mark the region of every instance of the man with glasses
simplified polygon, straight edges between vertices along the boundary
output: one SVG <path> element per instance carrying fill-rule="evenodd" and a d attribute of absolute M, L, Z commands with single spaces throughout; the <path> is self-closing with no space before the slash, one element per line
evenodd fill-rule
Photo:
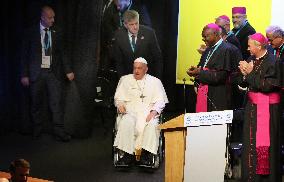
<path fill-rule="evenodd" d="M 250 25 L 247 19 L 246 10 L 246 8 L 244 7 L 233 7 L 232 10 L 232 20 L 234 28 L 232 30 L 235 35 L 239 41 L 241 45 L 241 49 L 242 55 L 244 60 L 246 60 L 250 55 L 249 51 L 247 50 L 248 46 L 248 36 L 253 34 L 256 33 L 254 28 Z"/>
<path fill-rule="evenodd" d="M 269 45 L 268 49 L 276 58 L 278 66 L 277 67 L 279 70 L 279 76 L 281 87 L 283 87 L 284 85 L 284 79 L 283 81 L 284 73 L 283 74 L 284 66 L 284 52 L 283 54 L 284 48 L 284 32 L 280 27 L 276 26 L 269 26 L 266 30 L 266 36 L 268 40 Z M 283 114 L 284 102 L 284 93 L 282 90 L 281 95 L 281 105 L 282 111 L 281 111 Z M 282 149 L 284 145 L 283 143 L 284 139 L 283 133 L 281 137 L 282 141 Z M 284 157 L 282 154 L 282 167 L 284 163 Z M 282 121 L 283 123 L 283 118 Z M 283 174 L 283 169 L 282 172 Z"/>
<path fill-rule="evenodd" d="M 284 32 L 280 27 L 276 26 L 269 26 L 266 30 L 266 36 L 270 45 L 272 48 L 273 53 L 276 57 L 276 58 L 281 60 L 282 63 L 284 60 L 284 55 L 283 50 L 284 52 L 284 45 L 283 47 L 284 41 Z"/>

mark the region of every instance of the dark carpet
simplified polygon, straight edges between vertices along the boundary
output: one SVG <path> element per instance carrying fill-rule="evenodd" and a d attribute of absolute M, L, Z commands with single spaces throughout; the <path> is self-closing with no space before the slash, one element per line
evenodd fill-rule
<path fill-rule="evenodd" d="M 67 143 L 56 142 L 50 134 L 44 134 L 39 140 L 34 140 L 29 136 L 24 136 L 18 133 L 10 133 L 0 137 L 0 171 L 6 171 L 11 161 L 18 158 L 23 158 L 27 160 L 31 163 L 31 176 L 55 181 L 56 182 L 129 182 L 138 181 L 156 182 L 160 182 L 164 181 L 164 164 L 162 164 L 158 170 L 147 170 L 136 167 L 133 167 L 129 169 L 117 169 L 112 166 L 112 135 L 110 128 L 106 134 L 101 125 L 95 125 L 92 136 L 86 139 L 74 139 Z"/>

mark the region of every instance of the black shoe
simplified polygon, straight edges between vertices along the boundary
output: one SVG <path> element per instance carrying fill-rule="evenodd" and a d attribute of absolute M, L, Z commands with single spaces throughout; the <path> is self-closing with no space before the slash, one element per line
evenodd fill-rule
<path fill-rule="evenodd" d="M 140 161 L 140 165 L 147 166 L 152 166 L 153 164 L 153 160 L 154 154 L 151 154 L 153 153 L 147 151 L 143 149 L 142 149 Z"/>
<path fill-rule="evenodd" d="M 118 165 L 125 166 L 129 166 L 133 164 L 134 162 L 134 155 L 129 154 L 125 152 L 123 152 L 123 156 L 120 158 L 119 159 L 117 163 Z"/>
<path fill-rule="evenodd" d="M 56 140 L 62 142 L 69 142 L 71 140 L 71 136 L 67 134 L 64 132 L 60 133 L 58 133 L 54 135 L 55 139 Z"/>

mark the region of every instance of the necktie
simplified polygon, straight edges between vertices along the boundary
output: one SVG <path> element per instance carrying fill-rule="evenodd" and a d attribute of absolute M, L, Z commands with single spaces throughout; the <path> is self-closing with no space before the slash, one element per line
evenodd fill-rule
<path fill-rule="evenodd" d="M 130 36 L 132 37 L 131 42 L 131 44 L 133 52 L 135 51 L 135 35 Z"/>
<path fill-rule="evenodd" d="M 44 40 L 44 46 L 45 54 L 46 56 L 50 55 L 50 51 L 48 50 L 50 50 L 49 39 L 48 31 L 50 31 L 46 28 L 43 30 L 45 31 Z"/>
<path fill-rule="evenodd" d="M 279 47 L 276 51 L 276 57 L 279 58 L 280 53 L 280 49 Z"/>

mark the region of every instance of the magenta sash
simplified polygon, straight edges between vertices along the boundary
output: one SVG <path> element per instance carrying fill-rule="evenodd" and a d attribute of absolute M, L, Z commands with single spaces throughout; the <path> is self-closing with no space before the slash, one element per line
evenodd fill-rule
<path fill-rule="evenodd" d="M 257 105 L 257 120 L 256 141 L 257 162 L 256 169 L 256 174 L 260 174 L 265 175 L 270 174 L 269 152 L 270 144 L 270 116 L 269 105 L 272 104 L 280 103 L 280 94 L 278 93 L 272 93 L 266 94 L 258 92 L 249 92 L 248 95 L 249 98 L 252 103 Z"/>

